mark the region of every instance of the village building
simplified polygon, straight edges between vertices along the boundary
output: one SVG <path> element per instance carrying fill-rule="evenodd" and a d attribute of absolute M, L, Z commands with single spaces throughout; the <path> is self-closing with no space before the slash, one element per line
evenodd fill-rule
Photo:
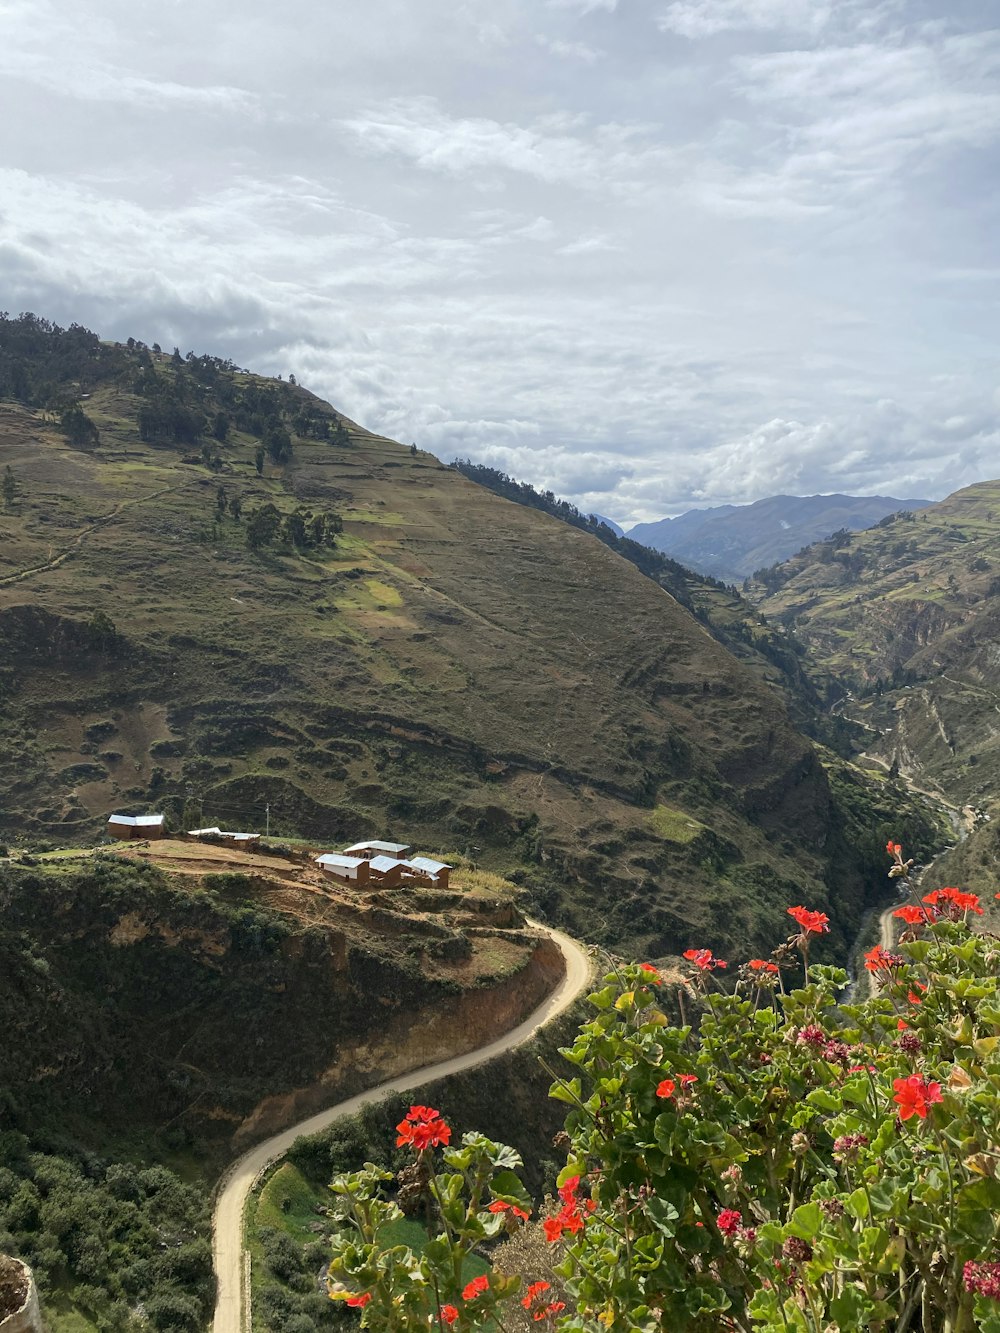
<path fill-rule="evenodd" d="M 369 862 L 362 858 L 339 854 L 324 854 L 314 859 L 326 875 L 340 882 L 360 886 L 369 883 Z"/>
<path fill-rule="evenodd" d="M 261 836 L 259 833 L 251 833 L 220 830 L 217 826 L 188 831 L 188 837 L 200 840 L 225 839 L 245 845 L 259 841 Z"/>
<path fill-rule="evenodd" d="M 401 864 L 411 882 L 418 883 L 441 889 L 447 889 L 449 883 L 450 865 L 425 857 L 412 857 Z"/>
<path fill-rule="evenodd" d="M 396 859 L 404 858 L 413 850 L 410 845 L 379 841 L 367 841 L 358 843 L 343 850 L 345 855 L 358 857 L 368 860 L 380 856 L 386 856 Z"/>
<path fill-rule="evenodd" d="M 378 886 L 388 888 L 399 886 L 402 882 L 405 863 L 393 857 L 385 855 L 380 855 L 370 859 L 368 863 L 371 878 Z"/>
<path fill-rule="evenodd" d="M 108 819 L 106 831 L 108 836 L 121 840 L 144 839 L 159 839 L 165 836 L 165 818 L 163 814 L 136 816 L 114 814 Z"/>

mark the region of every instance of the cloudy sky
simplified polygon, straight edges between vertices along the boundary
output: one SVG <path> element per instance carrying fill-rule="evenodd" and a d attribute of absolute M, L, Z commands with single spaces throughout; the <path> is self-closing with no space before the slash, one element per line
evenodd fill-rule
<path fill-rule="evenodd" d="M 1000 475 L 1000 252 L 1000 8 L 995 0 L 335 0 L 0 0 L 0 307 L 223 356 L 267 373 L 290 373 L 366 425 L 449 458 L 470 455 L 627 523 L 702 505 L 835 490 L 937 498 L 970 481 Z"/>

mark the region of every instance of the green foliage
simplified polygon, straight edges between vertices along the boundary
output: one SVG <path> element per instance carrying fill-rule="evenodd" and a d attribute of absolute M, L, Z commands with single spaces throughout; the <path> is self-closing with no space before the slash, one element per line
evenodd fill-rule
<path fill-rule="evenodd" d="M 58 1297 L 83 1311 L 100 1330 L 130 1330 L 138 1325 L 133 1310 L 140 1303 L 157 1330 L 199 1330 L 211 1312 L 215 1294 L 206 1196 L 162 1166 L 146 1166 L 126 1161 L 108 1163 L 68 1144 L 38 1152 L 25 1135 L 9 1131 L 0 1134 L 0 1246 L 32 1265 L 44 1303 Z"/>
<path fill-rule="evenodd" d="M 545 1314 L 558 1329 L 616 1333 L 825 1332 L 832 1330 L 994 1331 L 1000 1321 L 1000 1193 L 995 1145 L 1000 1137 L 1000 940 L 972 932 L 966 919 L 981 910 L 976 896 L 943 889 L 908 910 L 910 927 L 894 955 L 874 948 L 866 958 L 876 993 L 864 1002 L 838 1002 L 848 977 L 839 969 L 812 965 L 801 987 L 788 992 L 780 977 L 797 966 L 788 945 L 738 972 L 733 994 L 715 988 L 710 970 L 698 971 L 676 1024 L 662 976 L 648 965 L 622 967 L 589 999 L 595 1014 L 564 1053 L 577 1073 L 553 1086 L 551 1095 L 569 1106 L 559 1208 L 544 1224 L 573 1307 Z M 362 1326 L 391 1331 L 414 1327 L 444 1301 L 456 1308 L 455 1329 L 481 1328 L 517 1287 L 494 1273 L 485 1292 L 462 1293 L 454 1256 L 491 1238 L 484 1167 L 507 1203 L 520 1200 L 515 1178 L 503 1175 L 502 1151 L 490 1144 L 475 1164 L 443 1151 L 439 1171 L 427 1146 L 419 1154 L 414 1180 L 425 1181 L 443 1231 L 425 1253 L 379 1247 L 378 1230 L 399 1206 L 380 1197 L 387 1173 L 374 1167 L 334 1181 L 352 1228 L 334 1241 L 333 1273 L 363 1299 Z M 805 966 L 810 935 L 798 938 Z"/>
<path fill-rule="evenodd" d="M 18 489 L 15 476 L 11 467 L 7 465 L 4 470 L 2 481 L 0 487 L 5 509 L 11 509 L 17 497 Z"/>
<path fill-rule="evenodd" d="M 78 403 L 73 403 L 61 413 L 60 428 L 75 447 L 94 447 L 99 441 L 99 434 L 96 424 L 86 414 Z"/>

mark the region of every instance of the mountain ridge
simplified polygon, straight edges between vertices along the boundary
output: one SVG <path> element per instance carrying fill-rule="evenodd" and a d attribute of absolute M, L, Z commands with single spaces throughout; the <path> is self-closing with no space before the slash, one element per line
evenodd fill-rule
<path fill-rule="evenodd" d="M 842 529 L 856 530 L 869 527 L 893 511 L 924 508 L 931 501 L 898 499 L 882 496 L 856 496 L 836 493 L 825 495 L 797 496 L 778 494 L 744 505 L 730 505 L 690 510 L 678 516 L 632 526 L 627 535 L 632 539 L 669 554 L 703 573 L 738 583 L 756 570 L 790 556 L 799 549 Z"/>

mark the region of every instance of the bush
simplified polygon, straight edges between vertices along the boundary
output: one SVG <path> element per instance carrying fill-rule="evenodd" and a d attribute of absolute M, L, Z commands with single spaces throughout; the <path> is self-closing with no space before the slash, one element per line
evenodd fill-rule
<path fill-rule="evenodd" d="M 333 1182 L 346 1226 L 334 1239 L 331 1273 L 369 1328 L 388 1331 L 444 1323 L 459 1331 L 488 1328 L 512 1299 L 549 1328 L 619 1333 L 789 1332 L 1000 1333 L 1000 938 L 970 929 L 982 909 L 977 896 L 948 887 L 897 910 L 905 928 L 896 953 L 874 948 L 865 956 L 874 994 L 864 1000 L 839 1003 L 848 975 L 840 969 L 809 964 L 810 941 L 828 927 L 824 914 L 790 907 L 800 931 L 766 959 L 752 959 L 737 970 L 731 992 L 716 983 L 727 964 L 704 949 L 689 949 L 690 982 L 672 994 L 655 967 L 630 965 L 611 973 L 590 1001 L 594 1014 L 565 1053 L 578 1076 L 555 1083 L 551 1094 L 569 1107 L 562 1143 L 568 1155 L 543 1229 L 557 1262 L 547 1275 L 490 1273 L 470 1283 L 461 1270 L 465 1255 L 518 1224 L 527 1209 L 511 1151 L 473 1134 L 453 1148 L 450 1127 L 430 1108 L 415 1106 L 399 1129 L 417 1159 L 401 1176 L 398 1203 L 379 1196 L 390 1174 L 373 1166 Z M 380 1246 L 377 1235 L 418 1195 L 441 1230 L 421 1254 Z M 905 878 L 912 865 L 890 841 L 894 878 Z"/>

